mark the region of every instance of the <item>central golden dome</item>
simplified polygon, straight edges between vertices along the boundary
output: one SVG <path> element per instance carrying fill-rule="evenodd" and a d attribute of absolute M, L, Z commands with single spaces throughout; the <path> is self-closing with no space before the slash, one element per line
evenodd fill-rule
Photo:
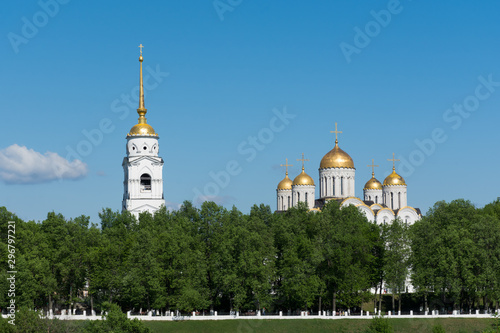
<path fill-rule="evenodd" d="M 365 190 L 382 190 L 382 185 L 374 176 L 374 174 L 372 174 L 372 178 L 365 184 L 364 189 Z"/>
<path fill-rule="evenodd" d="M 406 186 L 406 184 L 402 176 L 398 175 L 395 171 L 395 168 L 393 168 L 393 170 L 391 174 L 386 177 L 383 184 L 384 186 L 397 185 L 402 185 Z"/>
<path fill-rule="evenodd" d="M 277 189 L 280 190 L 291 190 L 292 188 L 292 184 L 293 184 L 292 180 L 288 177 L 288 173 L 286 173 L 286 175 L 284 179 L 279 183 Z"/>
<path fill-rule="evenodd" d="M 304 168 L 303 168 L 301 173 L 293 180 L 293 185 L 315 185 L 313 180 L 310 176 L 305 173 Z"/>
<path fill-rule="evenodd" d="M 336 140 L 334 148 L 323 157 L 320 163 L 320 169 L 335 168 L 348 168 L 355 169 L 353 161 L 351 157 L 338 146 L 338 141 Z"/>

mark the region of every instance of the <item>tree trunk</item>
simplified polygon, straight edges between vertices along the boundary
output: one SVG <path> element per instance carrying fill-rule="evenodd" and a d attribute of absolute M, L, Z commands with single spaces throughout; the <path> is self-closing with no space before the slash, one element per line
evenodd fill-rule
<path fill-rule="evenodd" d="M 48 311 L 50 314 L 50 310 L 52 309 L 52 295 L 50 292 L 49 297 L 48 307 Z"/>
<path fill-rule="evenodd" d="M 322 298 L 323 297 L 319 296 L 319 300 L 318 313 L 319 314 L 321 313 L 321 309 L 322 303 L 321 305 Z"/>
<path fill-rule="evenodd" d="M 382 296 L 383 282 L 383 280 L 381 280 L 381 281 L 381 285 L 379 293 L 379 306 L 378 308 L 381 313 Z"/>
<path fill-rule="evenodd" d="M 401 312 L 401 300 L 402 302 L 401 296 L 401 292 L 399 292 L 398 297 L 398 311 Z"/>
<path fill-rule="evenodd" d="M 91 313 L 92 314 L 94 309 L 93 308 L 93 294 L 91 294 L 90 297 Z"/>
<path fill-rule="evenodd" d="M 332 303 L 333 315 L 336 315 L 336 294 L 334 291 L 332 299 Z"/>
<path fill-rule="evenodd" d="M 377 299 L 378 287 L 378 283 L 375 287 L 375 292 L 374 296 L 375 294 L 374 301 L 374 308 L 378 307 L 377 306 Z"/>
<path fill-rule="evenodd" d="M 424 307 L 424 311 L 427 311 L 428 306 L 427 299 L 427 293 L 425 293 L 424 298 L 424 303 L 425 303 Z"/>

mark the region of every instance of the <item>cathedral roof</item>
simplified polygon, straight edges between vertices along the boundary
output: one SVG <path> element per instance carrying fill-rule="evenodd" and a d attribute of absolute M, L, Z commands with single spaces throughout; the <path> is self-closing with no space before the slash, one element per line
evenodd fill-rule
<path fill-rule="evenodd" d="M 401 176 L 395 172 L 395 168 L 393 166 L 393 170 L 391 174 L 386 177 L 383 183 L 383 186 L 397 185 L 406 186 L 405 180 L 404 180 L 402 176 Z"/>
<path fill-rule="evenodd" d="M 355 169 L 353 161 L 351 157 L 344 151 L 338 146 L 338 140 L 336 140 L 334 148 L 325 155 L 322 159 L 320 163 L 320 169 L 335 168 L 348 168 Z"/>
<path fill-rule="evenodd" d="M 293 181 L 293 185 L 315 185 L 313 180 L 310 176 L 306 174 L 303 166 L 302 171 Z"/>
<path fill-rule="evenodd" d="M 140 66 L 140 82 L 139 103 L 139 107 L 137 111 L 139 115 L 138 124 L 134 125 L 131 129 L 127 136 L 127 137 L 134 136 L 149 136 L 158 137 L 158 134 L 154 130 L 147 122 L 145 115 L 147 111 L 144 104 L 144 92 L 143 83 L 142 64 L 143 60 L 142 51 L 142 43 L 141 46 L 141 54 L 139 58 Z"/>
<path fill-rule="evenodd" d="M 291 190 L 293 182 L 288 176 L 288 172 L 287 172 L 285 177 L 278 185 L 277 189 L 280 190 Z"/>

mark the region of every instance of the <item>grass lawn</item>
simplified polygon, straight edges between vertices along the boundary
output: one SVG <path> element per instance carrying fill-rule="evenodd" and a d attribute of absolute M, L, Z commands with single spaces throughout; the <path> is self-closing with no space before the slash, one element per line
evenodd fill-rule
<path fill-rule="evenodd" d="M 152 322 L 145 322 L 146 326 L 152 329 L 153 333 L 168 332 L 212 332 L 216 333 L 233 332 L 243 333 L 246 332 L 271 332 L 275 333 L 282 332 L 365 332 L 371 320 L 355 320 L 350 319 L 332 320 L 311 319 L 305 320 L 297 319 L 289 320 L 230 320 L 212 321 Z M 418 333 L 431 332 L 434 325 L 440 325 L 444 328 L 446 332 L 481 332 L 492 327 L 493 319 L 445 318 L 447 319 L 389 319 L 395 332 L 414 332 Z"/>

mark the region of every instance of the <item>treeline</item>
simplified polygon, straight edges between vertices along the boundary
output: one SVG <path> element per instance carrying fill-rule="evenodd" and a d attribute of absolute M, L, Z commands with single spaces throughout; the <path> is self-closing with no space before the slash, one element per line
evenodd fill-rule
<path fill-rule="evenodd" d="M 389 225 L 379 226 L 371 223 L 353 206 L 341 209 L 336 201 L 329 202 L 321 212 L 310 212 L 303 205 L 283 213 L 273 213 L 268 205 L 253 206 L 249 214 L 244 214 L 235 208 L 229 210 L 207 201 L 199 209 L 186 201 L 178 211 L 159 210 L 155 215 L 141 214 L 139 222 L 127 212 L 119 213 L 105 208 L 100 214 L 100 227 L 84 216 L 68 220 L 59 214 L 51 213 L 40 223 L 22 221 L 4 208 L 0 208 L 0 292 L 0 308 L 6 308 L 9 302 L 7 273 L 8 269 L 7 229 L 9 221 L 14 221 L 16 228 L 15 256 L 16 278 L 15 305 L 41 309 L 72 308 L 77 303 L 86 303 L 90 309 L 99 310 L 104 302 L 116 303 L 125 310 L 156 309 L 187 312 L 216 310 L 220 312 L 255 310 L 265 308 L 269 311 L 345 309 L 356 307 L 373 298 L 372 288 L 379 294 L 383 288 L 390 288 L 396 295 L 406 292 L 406 281 L 410 277 L 423 305 L 430 295 L 438 296 L 452 308 L 474 307 L 479 302 L 497 307 L 500 293 L 500 202 L 496 201 L 480 209 L 462 199 L 450 203 L 438 202 L 421 221 L 410 227 L 398 220 Z"/>

